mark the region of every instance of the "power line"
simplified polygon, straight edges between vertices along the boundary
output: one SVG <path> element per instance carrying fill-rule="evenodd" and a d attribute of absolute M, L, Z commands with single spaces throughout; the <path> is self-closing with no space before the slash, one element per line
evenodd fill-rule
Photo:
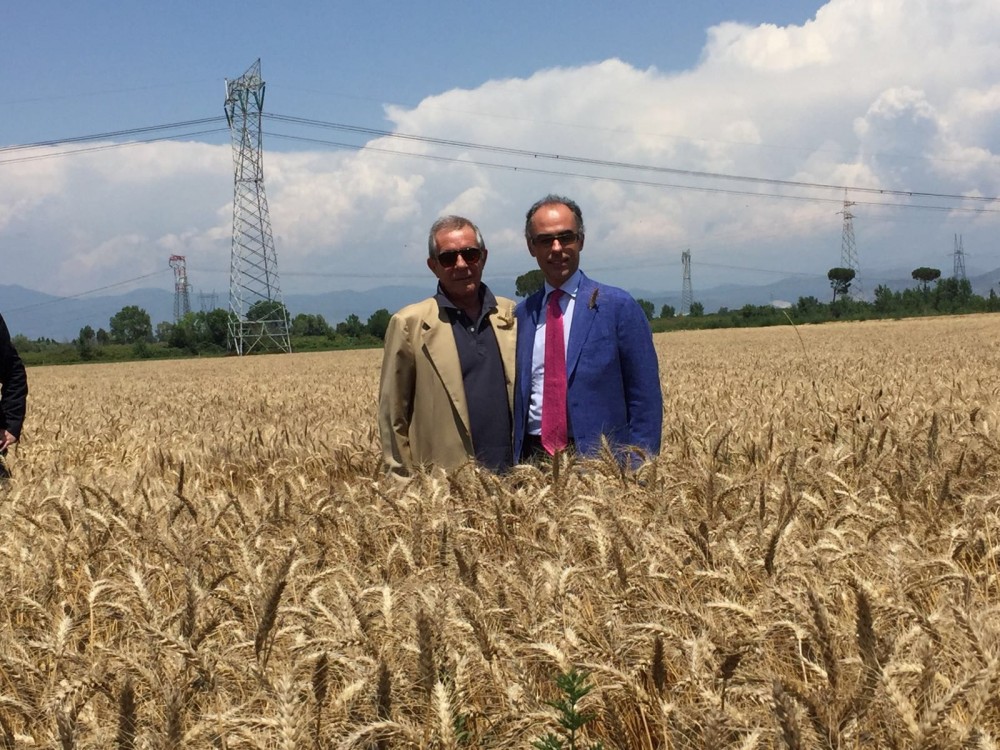
<path fill-rule="evenodd" d="M 419 271 L 393 274 L 381 273 L 363 273 L 336 271 L 294 271 L 282 270 L 282 277 L 367 279 L 422 280 L 426 279 L 426 274 Z M 788 277 L 793 276 L 808 278 L 826 278 L 826 272 L 800 272 L 782 269 L 755 267 L 692 260 L 691 267 L 706 268 L 713 268 L 745 272 L 774 274 Z M 192 267 L 191 270 L 200 274 L 225 274 L 226 270 L 218 268 Z M 594 265 L 589 271 L 622 271 L 623 265 Z M 658 267 L 676 264 L 676 260 L 644 261 L 643 267 Z M 516 273 L 516 270 L 499 270 L 497 274 Z"/>
<path fill-rule="evenodd" d="M 664 167 L 637 163 L 534 151 L 523 149 L 395 132 L 372 128 L 277 114 L 268 114 L 265 118 L 284 122 L 407 141 L 485 151 L 525 157 L 622 169 L 645 171 L 682 176 L 785 186 L 790 187 L 841 191 L 847 189 L 854 193 L 884 195 L 914 198 L 929 198 L 997 202 L 1000 197 L 972 196 L 931 192 L 898 190 L 786 180 Z"/>
<path fill-rule="evenodd" d="M 19 163 L 72 155 L 104 151 L 113 149 L 177 139 L 222 132 L 226 132 L 225 128 L 212 129 L 152 138 L 89 147 L 56 152 L 50 152 L 7 159 L 0 159 L 0 165 Z"/>
<path fill-rule="evenodd" d="M 126 129 L 102 133 L 62 138 L 26 144 L 22 144 L 0 147 L 0 153 L 51 146 L 64 145 L 74 143 L 130 136 L 145 133 L 183 128 L 208 124 L 225 122 L 225 116 L 216 116 L 211 117 L 165 124 Z"/>
<path fill-rule="evenodd" d="M 75 294 L 56 297 L 51 299 L 17 308 L 13 308 L 6 311 L 8 313 L 20 312 L 50 305 L 82 297 L 99 292 L 123 286 L 152 277 L 165 274 L 167 270 L 159 270 L 154 272 L 82 292 Z"/>
<path fill-rule="evenodd" d="M 997 203 L 999 196 L 974 196 L 928 191 L 897 190 L 778 179 L 726 173 L 698 171 L 620 161 L 535 151 L 502 146 L 388 131 L 381 129 L 278 114 L 264 114 L 265 119 L 292 124 L 335 130 L 369 136 L 523 157 L 606 168 L 629 170 L 713 180 L 733 181 L 800 189 L 850 191 L 853 195 L 864 194 L 894 197 Z M 701 186 L 663 183 L 632 179 L 478 161 L 430 154 L 418 154 L 371 146 L 346 143 L 286 134 L 272 134 L 271 137 L 323 145 L 478 166 L 494 169 L 615 182 L 640 186 L 676 189 L 745 196 L 838 203 L 840 199 L 734 190 Z M 50 146 L 129 136 L 223 121 L 220 116 L 65 138 L 0 148 L 0 154 Z M 973 213 L 995 213 L 999 210 L 937 205 L 892 203 L 877 201 L 854 201 L 859 205 Z M 78 149 L 69 151 L 4 160 L 0 164 L 81 153 L 91 149 Z M 142 142 L 146 142 L 222 132 L 222 128 L 174 135 Z M 92 149 L 100 151 L 130 144 L 110 144 Z"/>
<path fill-rule="evenodd" d="M 502 113 L 460 108 L 432 103 L 425 99 L 416 101 L 390 101 L 383 97 L 363 96 L 336 91 L 295 87 L 282 87 L 288 90 L 327 97 L 334 97 L 378 104 L 380 108 L 393 107 L 427 110 L 497 121 L 501 120 L 550 128 L 554 127 L 619 136 L 624 135 L 637 137 L 646 136 L 666 140 L 705 144 L 720 144 L 731 146 L 783 152 L 797 152 L 809 155 L 821 153 L 854 155 L 848 148 L 818 147 L 814 144 L 808 145 L 777 144 L 753 141 L 701 137 L 682 134 L 631 128 L 626 131 L 619 127 L 602 127 L 575 121 L 566 121 L 514 115 L 509 112 Z M 969 159 L 958 159 L 912 154 L 895 151 L 876 151 L 871 154 L 883 159 L 902 160 L 918 162 L 975 163 Z"/>
<path fill-rule="evenodd" d="M 776 274 L 786 276 L 799 276 L 807 278 L 821 277 L 825 278 L 827 273 L 794 272 L 795 271 L 733 265 L 701 261 L 692 263 L 696 266 L 708 267 L 745 272 Z"/>
<path fill-rule="evenodd" d="M 820 196 L 792 195 L 649 181 L 630 178 L 530 167 L 429 154 L 421 154 L 365 145 L 351 144 L 283 134 L 271 133 L 270 137 L 339 147 L 441 162 L 457 163 L 499 170 L 612 182 L 637 186 L 749 197 L 841 204 L 843 199 L 833 197 L 825 198 Z M 910 209 L 981 214 L 1000 213 L 1000 209 L 976 208 L 922 204 L 893 203 L 878 201 L 854 201 L 858 205 Z M 763 178 L 746 178 L 764 182 L 771 182 L 779 185 L 790 184 L 779 180 L 767 180 Z M 943 198 L 966 199 L 962 195 L 936 194 Z M 904 195 L 927 197 L 933 193 L 911 193 L 903 193 Z M 841 190 L 855 190 L 841 186 L 829 186 Z M 891 191 L 875 191 L 888 195 Z M 989 198 L 984 200 L 996 201 L 1000 198 Z M 732 179 L 741 179 L 735 175 Z"/>

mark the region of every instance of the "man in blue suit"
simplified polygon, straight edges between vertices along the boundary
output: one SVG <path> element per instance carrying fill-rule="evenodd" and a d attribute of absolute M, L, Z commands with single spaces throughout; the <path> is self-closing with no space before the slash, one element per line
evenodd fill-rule
<path fill-rule="evenodd" d="M 657 359 L 648 322 L 639 304 L 624 290 L 595 282 L 578 269 L 586 232 L 580 207 L 571 199 L 549 195 L 532 205 L 526 216 L 525 235 L 529 252 L 535 258 L 545 278 L 544 287 L 517 306 L 516 374 L 514 400 L 514 459 L 527 460 L 571 447 L 584 456 L 592 457 L 599 452 L 604 435 L 622 462 L 659 453 L 661 443 L 663 404 Z"/>

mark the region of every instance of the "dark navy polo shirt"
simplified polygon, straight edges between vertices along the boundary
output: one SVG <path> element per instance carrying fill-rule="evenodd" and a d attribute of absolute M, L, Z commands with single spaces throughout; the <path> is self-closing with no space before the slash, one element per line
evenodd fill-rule
<path fill-rule="evenodd" d="M 435 299 L 448 316 L 458 351 L 469 414 L 472 440 L 477 462 L 494 472 L 501 472 L 512 466 L 512 426 L 503 363 L 494 330 L 488 319 L 497 311 L 496 298 L 484 283 L 480 285 L 481 312 L 477 321 L 473 320 L 449 300 L 439 287 Z"/>

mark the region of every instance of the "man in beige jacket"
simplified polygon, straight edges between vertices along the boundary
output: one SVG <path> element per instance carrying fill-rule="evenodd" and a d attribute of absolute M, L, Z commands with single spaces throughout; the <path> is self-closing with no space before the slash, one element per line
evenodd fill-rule
<path fill-rule="evenodd" d="M 386 334 L 380 384 L 379 423 L 385 470 L 404 476 L 417 469 L 436 465 L 450 471 L 472 460 L 491 470 L 501 472 L 512 466 L 511 406 L 513 393 L 515 333 L 513 300 L 495 297 L 481 279 L 488 252 L 478 228 L 464 217 L 448 216 L 437 220 L 429 231 L 427 266 L 439 281 L 436 295 L 402 309 L 391 318 Z"/>

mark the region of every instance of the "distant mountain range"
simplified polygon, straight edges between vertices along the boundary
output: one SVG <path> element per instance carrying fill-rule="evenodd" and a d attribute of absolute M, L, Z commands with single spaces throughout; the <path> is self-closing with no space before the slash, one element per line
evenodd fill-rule
<path fill-rule="evenodd" d="M 136 305 L 146 310 L 154 323 L 173 320 L 174 296 L 171 291 L 151 288 L 134 290 L 120 295 L 77 297 L 57 297 L 15 285 L 0 285 L 0 310 L 13 336 L 21 333 L 31 339 L 46 337 L 59 341 L 75 340 L 83 326 L 109 329 L 109 319 L 125 306 Z M 331 325 L 340 322 L 353 313 L 364 321 L 376 310 L 383 308 L 393 311 L 408 303 L 429 296 L 433 287 L 429 284 L 421 286 L 387 286 L 364 291 L 338 291 L 319 294 L 293 294 L 284 296 L 284 302 L 293 316 L 300 313 L 321 314 Z M 825 278 L 785 278 L 767 285 L 724 285 L 701 289 L 695 287 L 693 297 L 710 313 L 722 307 L 737 309 L 747 304 L 755 305 L 793 303 L 800 297 L 811 296 L 826 302 L 833 292 Z M 863 290 L 869 297 L 877 285 L 883 284 L 894 290 L 913 287 L 915 283 L 906 271 L 886 273 L 883 278 L 865 277 Z M 657 314 L 664 303 L 680 309 L 682 293 L 631 289 L 633 296 L 653 301 Z M 992 287 L 1000 295 L 1000 268 L 969 278 L 975 294 L 986 296 Z M 514 297 L 515 282 L 514 278 L 489 278 L 489 285 L 496 294 Z M 218 306 L 227 307 L 227 298 L 221 294 L 217 299 Z M 196 295 L 191 298 L 192 309 L 197 309 L 198 299 Z"/>

